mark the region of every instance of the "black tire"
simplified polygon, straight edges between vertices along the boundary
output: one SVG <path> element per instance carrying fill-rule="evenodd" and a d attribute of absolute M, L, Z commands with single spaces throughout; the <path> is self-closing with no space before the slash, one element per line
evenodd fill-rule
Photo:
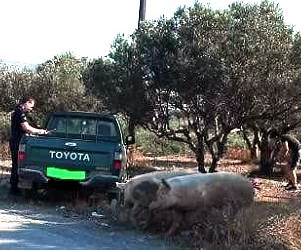
<path fill-rule="evenodd" d="M 37 185 L 35 185 L 33 184 L 32 188 L 28 189 L 21 189 L 21 191 L 25 199 L 37 199 L 38 197 L 38 190 Z"/>

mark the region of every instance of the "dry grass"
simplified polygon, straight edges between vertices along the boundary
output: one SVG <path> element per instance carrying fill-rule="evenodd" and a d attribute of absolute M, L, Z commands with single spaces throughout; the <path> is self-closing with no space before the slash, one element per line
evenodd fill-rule
<path fill-rule="evenodd" d="M 281 173 L 276 170 L 274 176 L 270 178 L 258 177 L 260 189 L 256 191 L 253 207 L 240 213 L 233 219 L 229 219 L 227 207 L 223 213 L 212 211 L 214 220 L 207 221 L 205 225 L 199 225 L 194 229 L 193 236 L 193 248 L 196 249 L 216 250 L 221 249 L 225 250 L 230 249 L 278 249 L 297 250 L 301 249 L 301 189 L 293 192 L 284 190 L 283 185 L 284 185 Z M 176 168 L 187 169 L 191 171 L 196 171 L 196 165 L 193 157 L 185 158 L 178 156 L 177 157 L 159 158 L 155 158 L 136 160 L 136 173 L 161 169 L 172 169 Z M 219 171 L 227 171 L 242 174 L 246 174 L 256 168 L 256 165 L 239 160 L 230 160 L 229 159 L 221 162 L 217 169 Z M 299 180 L 301 180 L 301 171 L 298 169 Z"/>
<path fill-rule="evenodd" d="M 254 246 L 251 242 L 251 236 L 254 230 L 254 224 L 252 220 L 252 208 L 242 211 L 236 214 L 234 218 L 231 216 L 232 212 L 230 207 L 227 207 L 222 211 L 219 210 L 211 211 L 211 217 L 204 222 L 196 226 L 194 230 L 194 240 L 193 247 L 196 249 L 206 249 L 210 250 L 221 249 L 259 249 L 254 247 Z"/>
<path fill-rule="evenodd" d="M 280 249 L 297 250 L 301 249 L 301 191 L 294 192 L 286 191 L 282 188 L 283 182 L 280 174 L 277 171 L 272 178 L 257 177 L 261 189 L 256 192 L 255 201 L 251 209 L 239 213 L 234 219 L 227 216 L 229 211 L 225 207 L 225 211 L 216 213 L 212 211 L 214 220 L 206 221 L 205 224 L 196 226 L 189 236 L 190 244 L 193 238 L 193 249 L 212 249 L 216 250 L 221 249 L 225 250 L 230 249 Z M 186 169 L 192 171 L 197 171 L 194 157 L 171 156 L 163 158 L 153 157 L 146 158 L 141 156 L 135 158 L 135 166 L 133 170 L 133 175 L 156 170 L 179 169 Z M 232 160 L 227 159 L 221 162 L 217 169 L 219 171 L 225 171 L 246 174 L 257 166 L 238 159 Z M 75 207 L 83 213 L 87 212 L 87 204 L 73 204 L 73 208 Z M 301 171 L 299 170 L 299 180 L 301 180 Z"/>
<path fill-rule="evenodd" d="M 280 203 L 276 204 L 265 202 L 256 201 L 253 207 L 236 215 L 235 219 L 228 217 L 228 210 L 226 208 L 222 213 L 220 212 L 213 211 L 211 219 L 204 224 L 197 227 L 194 232 L 194 241 L 193 245 L 194 249 L 204 249 L 211 250 L 222 249 L 226 250 L 241 249 L 290 249 L 294 250 L 301 249 L 301 232 L 300 227 L 301 223 L 300 202 L 286 203 Z"/>
<path fill-rule="evenodd" d="M 273 247 L 275 250 L 275 244 L 277 247 L 276 249 L 290 249 L 294 250 L 301 249 L 301 194 L 300 190 L 293 192 L 283 190 L 281 177 L 276 177 L 273 179 L 260 179 L 262 189 L 258 193 L 255 199 L 255 205 L 254 220 L 257 225 L 258 238 L 262 243 L 268 245 L 265 247 Z"/>

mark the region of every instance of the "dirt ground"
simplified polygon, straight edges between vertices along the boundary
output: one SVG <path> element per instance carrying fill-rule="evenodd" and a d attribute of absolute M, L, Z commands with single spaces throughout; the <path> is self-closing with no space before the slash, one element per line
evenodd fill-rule
<path fill-rule="evenodd" d="M 256 189 L 255 199 L 252 216 L 252 220 L 255 228 L 252 238 L 257 242 L 254 246 L 259 246 L 252 249 L 301 249 L 301 189 L 296 191 L 287 191 L 283 189 L 284 181 L 280 169 L 276 169 L 272 177 L 267 178 L 259 175 L 256 179 L 259 185 L 259 189 Z M 109 223 L 116 219 L 113 215 L 106 221 L 100 221 L 96 215 L 106 213 L 111 213 L 110 206 L 105 200 L 100 201 L 96 204 L 90 204 L 85 200 L 78 199 L 74 201 L 74 193 L 68 192 L 57 197 L 57 193 L 51 198 L 35 200 L 36 201 L 21 201 L 27 204 L 38 204 L 45 208 L 54 207 L 59 212 L 68 217 L 77 216 L 81 216 L 99 223 Z M 132 175 L 158 170 L 184 169 L 191 172 L 197 172 L 195 161 L 193 157 L 171 156 L 166 157 L 153 157 L 145 158 L 137 157 L 135 161 L 135 166 L 132 170 Z M 227 171 L 245 175 L 258 166 L 255 164 L 235 159 L 225 159 L 220 162 L 217 171 Z M 2 161 L 2 167 L 0 171 L 0 203 L 7 202 L 13 203 L 15 200 L 7 200 L 8 180 L 8 173 L 10 160 Z M 299 181 L 301 179 L 301 171 L 300 168 L 297 172 Z"/>
<path fill-rule="evenodd" d="M 255 200 L 251 217 L 253 230 L 251 238 L 254 240 L 250 248 L 234 248 L 237 249 L 284 249 L 297 250 L 301 249 L 301 169 L 297 169 L 297 173 L 299 182 L 299 190 L 293 191 L 288 191 L 284 189 L 285 181 L 282 176 L 281 169 L 276 167 L 272 177 L 258 176 L 256 178 L 259 188 L 255 190 Z M 196 172 L 196 163 L 193 157 L 171 156 L 167 157 L 161 157 L 137 158 L 136 165 L 139 166 L 135 172 L 142 172 L 151 170 L 160 170 L 185 169 L 192 172 Z M 227 171 L 245 175 L 259 167 L 249 161 L 240 160 L 242 155 L 236 155 L 235 159 L 225 159 L 220 162 L 216 171 Z"/>

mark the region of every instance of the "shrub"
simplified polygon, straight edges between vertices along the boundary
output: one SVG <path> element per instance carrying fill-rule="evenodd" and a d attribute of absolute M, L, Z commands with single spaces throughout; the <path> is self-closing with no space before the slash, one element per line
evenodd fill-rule
<path fill-rule="evenodd" d="M 6 143 L 8 142 L 10 134 L 10 119 L 11 113 L 1 112 L 0 113 L 0 142 L 1 144 Z"/>
<path fill-rule="evenodd" d="M 144 154 L 155 155 L 157 156 L 169 154 L 182 154 L 191 153 L 191 151 L 186 144 L 168 140 L 163 138 L 159 138 L 154 134 L 148 131 L 141 128 L 139 128 L 136 133 L 136 147 Z"/>
<path fill-rule="evenodd" d="M 227 144 L 227 148 L 234 148 L 245 149 L 247 146 L 240 131 L 233 131 L 235 132 L 231 132 L 228 136 Z"/>

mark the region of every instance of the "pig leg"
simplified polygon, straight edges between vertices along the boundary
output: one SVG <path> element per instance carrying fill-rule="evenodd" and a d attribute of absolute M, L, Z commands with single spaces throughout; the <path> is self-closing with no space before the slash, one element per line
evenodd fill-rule
<path fill-rule="evenodd" d="M 168 231 L 167 231 L 165 235 L 168 236 L 172 236 L 176 235 L 179 231 L 180 227 L 181 229 L 182 222 L 184 218 L 184 214 L 181 210 L 173 209 L 171 210 L 172 222 L 172 223 Z"/>

